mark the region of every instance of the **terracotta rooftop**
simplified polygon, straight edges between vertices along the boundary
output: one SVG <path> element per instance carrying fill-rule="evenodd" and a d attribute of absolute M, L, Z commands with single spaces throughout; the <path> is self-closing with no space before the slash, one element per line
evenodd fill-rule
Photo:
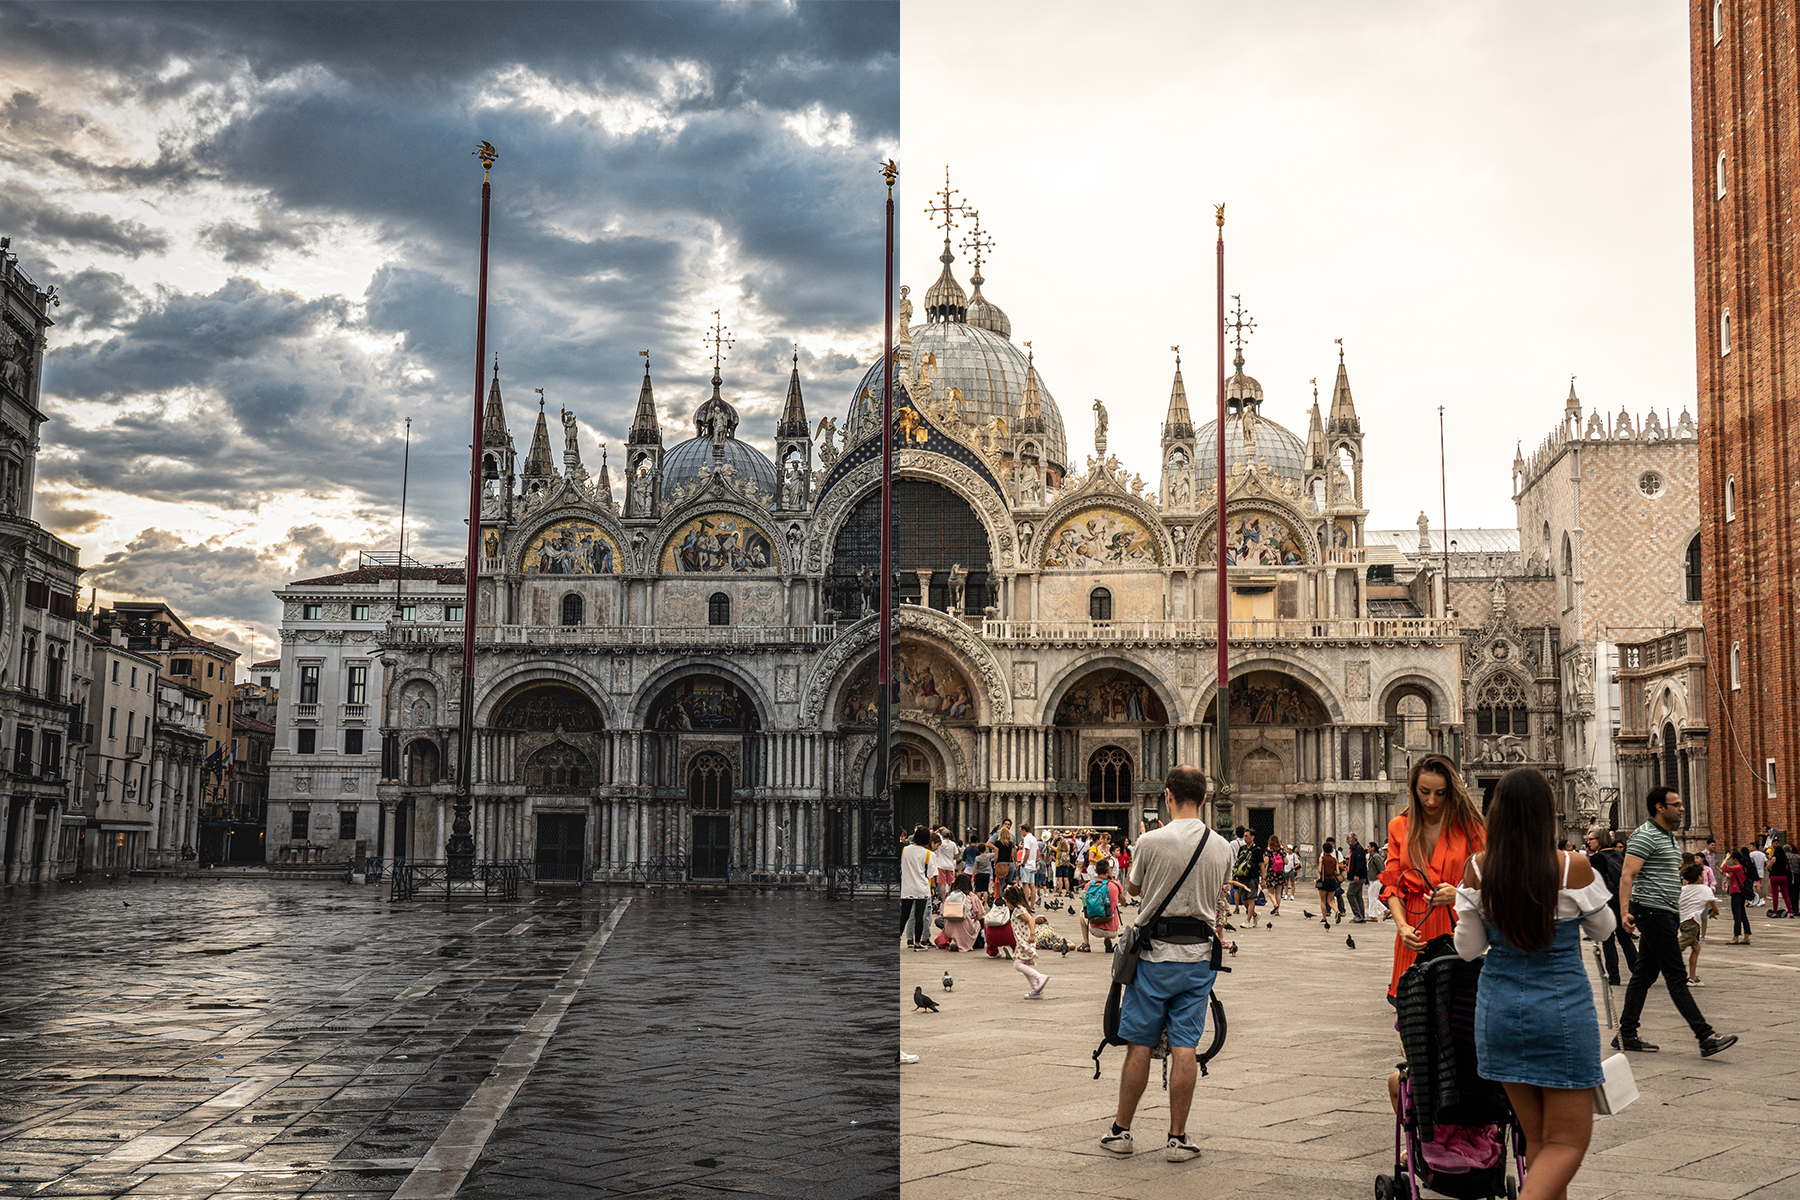
<path fill-rule="evenodd" d="M 248 669 L 252 672 L 279 672 L 281 664 L 279 658 L 251 663 Z"/>
<path fill-rule="evenodd" d="M 276 731 L 274 725 L 262 722 L 246 716 L 234 715 L 232 722 L 232 728 L 234 732 L 261 733 L 273 735 Z"/>

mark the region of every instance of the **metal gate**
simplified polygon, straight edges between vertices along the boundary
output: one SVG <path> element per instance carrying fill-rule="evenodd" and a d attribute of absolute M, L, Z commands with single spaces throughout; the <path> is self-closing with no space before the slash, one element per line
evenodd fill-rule
<path fill-rule="evenodd" d="M 692 876 L 696 879 L 725 879 L 728 873 L 730 858 L 730 833 L 731 819 L 729 814 L 696 813 L 693 817 L 693 831 Z"/>

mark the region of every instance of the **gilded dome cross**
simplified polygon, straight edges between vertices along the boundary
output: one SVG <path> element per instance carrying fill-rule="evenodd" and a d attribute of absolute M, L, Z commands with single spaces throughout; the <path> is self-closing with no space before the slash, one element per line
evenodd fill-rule
<path fill-rule="evenodd" d="M 1248 334 L 1255 330 L 1255 319 L 1247 317 L 1241 303 L 1241 295 L 1235 294 L 1231 297 L 1235 303 L 1232 318 L 1225 326 L 1233 331 L 1233 343 L 1240 351 Z"/>
<path fill-rule="evenodd" d="M 947 241 L 955 222 L 955 215 L 971 211 L 965 203 L 952 201 L 953 196 L 960 195 L 960 191 L 951 187 L 949 181 L 949 171 L 946 165 L 944 188 L 936 194 L 941 202 L 927 205 L 925 212 L 933 217 L 934 225 L 941 216 Z"/>
<path fill-rule="evenodd" d="M 714 374 L 719 375 L 724 352 L 735 344 L 735 339 L 731 332 L 722 323 L 720 310 L 712 310 L 715 321 L 713 328 L 703 340 L 703 344 L 711 344 L 714 363 Z"/>
<path fill-rule="evenodd" d="M 979 275 L 985 251 L 991 250 L 996 244 L 990 235 L 984 237 L 980 224 L 978 210 L 970 207 L 967 211 L 972 227 L 971 233 L 962 240 L 961 246 L 971 254 L 974 272 Z"/>

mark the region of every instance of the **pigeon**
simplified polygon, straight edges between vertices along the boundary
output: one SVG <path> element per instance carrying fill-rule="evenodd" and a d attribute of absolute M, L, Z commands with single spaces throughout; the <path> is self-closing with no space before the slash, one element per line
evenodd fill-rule
<path fill-rule="evenodd" d="M 1075 915 L 1075 909 L 1072 904 L 1067 907 L 1067 911 L 1069 915 Z"/>
<path fill-rule="evenodd" d="M 1267 923 L 1267 928 L 1272 929 L 1273 925 L 1272 921 Z"/>
<path fill-rule="evenodd" d="M 1316 915 L 1303 908 L 1303 916 L 1307 919 L 1311 919 Z"/>
<path fill-rule="evenodd" d="M 944 991 L 951 991 L 954 985 L 954 981 L 950 972 L 947 969 L 943 974 L 942 984 Z"/>
<path fill-rule="evenodd" d="M 129 902 L 122 901 L 122 906 L 126 907 L 130 907 Z"/>
<path fill-rule="evenodd" d="M 1238 948 L 1237 943 L 1234 941 L 1227 946 L 1228 953 L 1234 956 L 1238 953 Z"/>
<path fill-rule="evenodd" d="M 1354 941 L 1353 935 L 1347 935 L 1346 942 L 1347 947 L 1351 949 L 1355 949 L 1356 945 Z"/>
<path fill-rule="evenodd" d="M 1236 932 L 1236 927 L 1228 922 L 1226 922 L 1223 926 L 1225 930 L 1232 931 Z"/>
<path fill-rule="evenodd" d="M 924 993 L 922 987 L 915 987 L 914 999 L 916 1012 L 921 1010 L 931 1012 L 938 1011 L 939 1006 L 935 1001 Z"/>

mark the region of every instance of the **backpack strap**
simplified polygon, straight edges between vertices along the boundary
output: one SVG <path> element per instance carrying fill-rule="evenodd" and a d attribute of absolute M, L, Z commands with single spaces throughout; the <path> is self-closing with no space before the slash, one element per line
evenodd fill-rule
<path fill-rule="evenodd" d="M 1147 921 L 1137 922 L 1139 928 L 1147 931 L 1153 928 L 1193 869 L 1202 853 L 1211 835 L 1210 826 L 1203 826 L 1203 834 L 1192 856 L 1183 871 Z M 1217 937 L 1214 936 L 1214 957 L 1217 957 Z M 1147 933 L 1143 937 L 1143 943 L 1148 944 L 1150 939 Z"/>

